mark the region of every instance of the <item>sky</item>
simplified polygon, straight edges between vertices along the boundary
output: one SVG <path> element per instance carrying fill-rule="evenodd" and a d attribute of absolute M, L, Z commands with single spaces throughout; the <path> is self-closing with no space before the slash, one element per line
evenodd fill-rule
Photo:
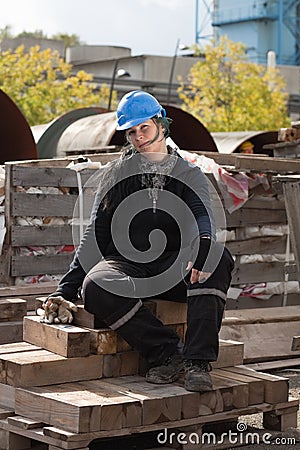
<path fill-rule="evenodd" d="M 178 40 L 181 45 L 189 46 L 194 45 L 196 38 L 196 0 L 0 0 L 0 29 L 11 25 L 11 32 L 14 36 L 23 31 L 31 31 L 41 30 L 49 37 L 58 33 L 76 34 L 83 43 L 90 45 L 112 45 L 129 47 L 134 55 L 146 54 L 165 55 L 169 56 L 174 55 Z M 198 28 L 200 35 L 206 36 L 211 34 L 210 20 L 211 0 L 199 0 Z"/>

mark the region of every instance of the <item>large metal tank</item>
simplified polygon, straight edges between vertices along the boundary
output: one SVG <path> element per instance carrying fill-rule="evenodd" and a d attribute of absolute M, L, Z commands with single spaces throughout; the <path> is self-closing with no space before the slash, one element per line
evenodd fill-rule
<path fill-rule="evenodd" d="M 116 113 L 103 111 L 99 113 L 96 108 L 89 108 L 84 111 L 83 109 L 70 112 L 60 118 L 56 119 L 43 129 L 39 126 L 33 127 L 33 131 L 36 137 L 40 158 L 63 157 L 75 151 L 85 150 L 96 151 L 101 148 L 109 146 L 122 146 L 125 141 L 124 131 L 116 131 Z M 167 116 L 173 120 L 171 127 L 171 136 L 174 142 L 181 148 L 187 150 L 197 150 L 217 152 L 217 147 L 212 136 L 200 121 L 190 114 L 177 107 L 168 105 L 163 105 L 167 112 Z"/>
<path fill-rule="evenodd" d="M 4 164 L 6 161 L 10 161 L 30 159 L 37 159 L 37 149 L 34 138 L 29 125 L 20 110 L 8 95 L 0 89 L 0 140 L 1 144 L 0 159 L 0 164 Z"/>
<path fill-rule="evenodd" d="M 254 146 L 254 154 L 266 154 L 273 157 L 273 153 L 271 150 L 267 150 L 262 147 L 266 144 L 270 144 L 278 142 L 278 131 L 247 131 L 243 132 L 213 132 L 212 136 L 217 146 L 219 152 L 228 154 L 233 153 L 239 153 L 239 148 L 243 143 L 247 141 L 251 141 Z"/>

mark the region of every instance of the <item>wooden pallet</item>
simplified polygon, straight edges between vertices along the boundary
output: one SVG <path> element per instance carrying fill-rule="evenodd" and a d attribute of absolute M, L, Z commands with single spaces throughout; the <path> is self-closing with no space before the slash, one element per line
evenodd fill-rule
<path fill-rule="evenodd" d="M 267 426 L 283 430 L 296 424 L 298 400 L 288 400 L 288 379 L 258 372 L 243 366 L 244 344 L 232 341 L 220 341 L 220 352 L 218 360 L 213 365 L 212 378 L 214 387 L 212 392 L 201 393 L 185 391 L 182 379 L 170 385 L 160 386 L 148 384 L 140 373 L 142 367 L 139 355 L 111 330 L 107 328 L 94 328 L 96 319 L 80 306 L 73 325 L 51 325 L 39 322 L 39 318 L 34 316 L 24 316 L 24 341 L 0 346 L 0 402 L 2 406 L 0 428 L 7 436 L 7 450 L 20 450 L 29 447 L 31 440 L 49 445 L 49 450 L 66 449 L 87 449 L 92 440 L 115 436 L 127 436 L 135 433 L 156 432 L 165 428 L 175 433 L 182 428 L 188 433 L 191 426 L 196 426 L 200 433 L 204 425 L 237 419 L 241 415 L 263 412 Z M 153 301 L 148 305 L 163 322 L 174 327 L 185 327 L 186 305 L 179 304 L 170 311 L 169 302 Z"/>
<path fill-rule="evenodd" d="M 181 434 L 181 444 L 183 433 L 188 437 L 191 431 L 201 439 L 202 429 L 208 425 L 236 421 L 241 416 L 257 413 L 263 413 L 264 426 L 268 430 L 283 431 L 296 426 L 299 400 L 291 398 L 287 401 L 275 404 L 271 404 L 266 402 L 255 405 L 185 418 L 178 418 L 178 409 L 174 410 L 174 406 L 178 406 L 181 397 L 181 405 L 185 405 L 195 397 L 193 393 L 189 393 L 176 385 L 171 388 L 161 388 L 157 394 L 151 392 L 138 389 L 125 398 L 123 394 L 115 397 L 109 408 L 107 398 L 108 392 L 104 392 L 106 400 L 99 404 L 102 391 L 97 396 L 93 410 L 94 415 L 90 417 L 81 412 L 81 422 L 90 423 L 90 427 L 97 428 L 93 431 L 83 431 L 79 433 L 67 430 L 62 426 L 57 427 L 46 422 L 19 415 L 11 415 L 11 411 L 4 411 L 0 423 L 0 428 L 8 432 L 8 443 L 7 450 L 22 450 L 30 447 L 31 441 L 48 444 L 50 450 L 68 449 L 87 450 L 94 440 L 114 437 L 139 435 L 142 433 L 155 432 L 159 435 L 176 442 L 176 435 Z M 73 406 L 72 412 L 68 403 L 66 411 L 63 407 L 60 415 L 71 414 L 74 422 L 78 424 L 79 410 Z M 54 410 L 51 416 L 44 413 L 43 417 L 54 421 Z M 211 397 L 218 395 L 223 389 L 219 389 L 210 393 Z M 92 400 L 96 393 L 93 388 L 88 392 Z M 151 422 L 155 417 L 156 423 L 142 424 L 143 420 Z M 200 398 L 200 402 L 206 402 L 204 393 Z M 190 414 L 191 409 L 182 406 L 181 411 L 187 410 Z M 182 450 L 193 447 L 181 446 Z M 215 444 L 214 449 L 223 448 Z M 103 430 L 97 430 L 102 425 Z M 195 413 L 197 408 L 191 410 Z M 231 431 L 236 432 L 235 427 Z M 201 444 L 196 448 L 202 448 Z M 77 395 L 81 394 L 77 390 Z"/>

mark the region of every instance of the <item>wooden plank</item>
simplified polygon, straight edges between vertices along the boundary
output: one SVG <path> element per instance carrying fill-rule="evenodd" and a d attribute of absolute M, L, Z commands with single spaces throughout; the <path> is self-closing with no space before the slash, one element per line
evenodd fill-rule
<path fill-rule="evenodd" d="M 99 355 L 94 355 L 83 357 L 66 358 L 45 350 L 35 350 L 37 351 L 12 353 L 0 355 L 1 370 L 0 375 L 0 382 L 6 384 L 17 387 L 40 386 L 85 380 L 102 377 L 103 357 Z"/>
<path fill-rule="evenodd" d="M 106 386 L 103 386 L 99 379 L 97 384 L 96 380 L 89 386 L 88 382 L 68 383 L 61 385 L 23 389 L 18 388 L 16 391 L 16 414 L 44 422 L 71 432 L 79 433 L 106 430 L 112 430 L 120 429 L 127 426 L 127 421 L 134 422 L 136 426 L 141 424 L 141 411 L 140 402 L 136 399 L 123 394 Z M 134 409 L 134 420 L 129 414 Z"/>
<path fill-rule="evenodd" d="M 0 407 L 0 419 L 5 419 L 14 414 L 14 410 Z"/>
<path fill-rule="evenodd" d="M 136 375 L 139 371 L 139 353 L 135 351 L 128 351 L 115 354 L 103 354 L 103 377 L 107 378 L 108 377 L 117 377 L 129 375 Z"/>
<path fill-rule="evenodd" d="M 110 329 L 106 327 L 102 326 L 105 324 L 101 321 L 96 318 L 95 315 L 90 313 L 84 309 L 84 305 L 77 305 L 77 310 L 73 315 L 74 319 L 73 320 L 73 324 L 78 326 L 87 328 L 92 329 L 106 328 L 109 332 Z M 100 330 L 103 331 L 105 330 Z"/>
<path fill-rule="evenodd" d="M 57 282 L 42 282 L 44 283 L 37 284 L 20 286 L 16 286 L 0 287 L 0 298 L 5 297 L 10 297 L 17 296 L 21 298 L 25 295 L 37 295 L 48 294 L 54 292 L 57 286 Z"/>
<path fill-rule="evenodd" d="M 289 387 L 287 378 L 277 376 L 256 371 L 242 365 L 241 366 L 231 367 L 225 369 L 226 371 L 243 374 L 263 381 L 264 385 L 265 395 L 265 402 L 272 404 L 274 404 L 288 401 L 288 391 Z"/>
<path fill-rule="evenodd" d="M 15 408 L 15 394 L 16 388 L 2 383 L 0 383 L 0 403 L 1 407 L 9 408 L 10 409 L 14 410 Z"/>
<path fill-rule="evenodd" d="M 14 165 L 12 168 L 11 181 L 13 186 L 18 186 L 29 187 L 33 186 L 50 187 L 78 187 L 76 172 L 67 168 L 59 167 L 27 167 L 23 165 Z M 95 169 L 83 169 L 80 174 L 83 186 L 95 173 Z"/>
<path fill-rule="evenodd" d="M 233 273 L 232 280 L 232 285 L 241 284 L 252 284 L 264 282 L 269 281 L 267 282 L 285 281 L 285 262 L 260 262 L 241 264 L 237 263 Z M 288 276 L 290 281 L 294 280 L 298 280 L 298 273 L 292 273 Z"/>
<path fill-rule="evenodd" d="M 26 342 L 21 341 L 23 342 L 20 342 L 5 344 L 0 345 L 0 356 L 9 353 L 13 353 L 31 351 L 41 350 L 41 348 Z"/>
<path fill-rule="evenodd" d="M 18 342 L 22 341 L 23 331 L 23 321 L 22 320 L 18 321 L 0 322 L 0 344 Z"/>
<path fill-rule="evenodd" d="M 268 299 L 264 299 L 253 297 L 248 295 L 244 295 L 240 296 L 236 299 L 232 299 L 228 298 L 226 302 L 226 309 L 229 310 L 253 309 L 254 308 L 259 309 L 267 307 L 282 307 L 283 303 L 283 298 L 284 294 L 277 294 L 272 296 L 272 297 Z M 286 304 L 286 306 L 296 306 L 300 304 L 300 295 L 296 294 L 288 294 Z"/>
<path fill-rule="evenodd" d="M 296 352 L 292 351 L 291 348 L 292 337 L 299 331 L 300 325 L 300 321 L 287 322 L 269 323 L 258 324 L 252 323 L 240 325 L 223 325 L 220 332 L 220 337 L 223 339 L 234 339 L 244 343 L 244 362 L 251 362 L 267 360 L 287 358 L 289 356 L 300 355 L 300 349 Z"/>
<path fill-rule="evenodd" d="M 58 324 L 51 324 L 41 323 L 38 316 L 30 316 L 24 317 L 24 330 L 23 337 L 24 341 L 37 345 L 45 349 L 58 354 L 59 355 L 70 358 L 74 357 L 87 356 L 90 352 L 90 334 L 88 331 L 81 328 L 70 325 Z"/>
<path fill-rule="evenodd" d="M 37 421 L 27 418 L 20 416 L 15 416 L 11 417 L 7 417 L 9 418 L 7 419 L 8 423 L 13 425 L 19 428 L 24 429 L 29 429 L 40 428 L 44 426 L 45 425 L 43 422 Z"/>
<path fill-rule="evenodd" d="M 213 369 L 213 373 L 217 375 L 222 376 L 222 378 L 228 378 L 232 380 L 239 381 L 248 384 L 248 401 L 249 405 L 254 405 L 259 404 L 264 402 L 264 385 L 262 380 L 255 379 L 246 375 L 234 372 L 234 370 L 230 372 L 228 370 L 220 369 Z"/>
<path fill-rule="evenodd" d="M 230 251 L 234 255 L 241 255 L 264 254 L 268 254 L 272 255 L 277 253 L 285 253 L 286 249 L 286 236 L 260 236 L 262 237 L 251 238 L 243 240 L 227 241 L 226 246 Z"/>
<path fill-rule="evenodd" d="M 144 378 L 138 377 L 125 377 L 121 378 L 111 378 L 104 381 L 113 386 L 115 390 L 123 392 L 131 398 L 139 400 L 142 405 L 142 425 L 147 425 L 157 423 L 179 420 L 181 416 L 182 402 L 182 397 L 185 396 L 192 398 L 193 394 L 189 393 L 182 387 L 174 384 L 165 386 L 160 385 L 152 385 L 146 382 Z"/>
<path fill-rule="evenodd" d="M 187 304 L 185 303 L 176 302 L 176 308 L 174 302 L 170 301 L 160 300 L 155 300 L 155 314 L 157 318 L 167 325 L 174 324 L 185 323 L 187 315 Z"/>
<path fill-rule="evenodd" d="M 235 211 L 231 214 L 225 211 L 226 221 L 227 227 L 242 227 L 252 225 L 266 225 L 266 217 L 259 208 L 250 208 L 244 207 Z M 267 223 L 270 224 L 287 224 L 287 219 L 286 212 L 283 210 L 268 210 Z"/>
<path fill-rule="evenodd" d="M 283 186 L 286 208 L 291 235 L 291 239 L 292 247 L 298 271 L 300 271 L 300 207 L 299 203 L 300 193 L 300 180 L 294 181 L 284 182 Z"/>
<path fill-rule="evenodd" d="M 281 210 L 285 211 L 285 202 L 283 196 L 277 197 L 279 196 L 274 196 L 272 197 L 267 195 L 265 196 L 262 195 L 258 196 L 254 195 L 248 199 L 246 203 L 243 207 L 243 208 L 252 209 L 263 209 L 264 211 L 275 210 Z"/>
<path fill-rule="evenodd" d="M 11 245 L 14 247 L 22 246 L 63 245 L 76 245 L 73 239 L 72 229 L 72 225 L 45 225 L 37 227 L 31 226 L 15 226 L 14 224 L 11 228 Z"/>
<path fill-rule="evenodd" d="M 67 272 L 70 264 L 73 258 L 73 253 L 62 253 L 55 255 L 49 255 L 27 256 L 12 256 L 11 261 L 11 275 L 15 277 L 20 276 L 35 275 L 44 274 L 59 274 Z"/>
<path fill-rule="evenodd" d="M 74 209 L 77 199 L 77 195 L 41 194 L 27 194 L 23 192 L 16 192 L 11 194 L 12 207 L 11 212 L 12 216 L 34 216 L 38 213 L 40 217 L 45 216 L 47 217 L 52 216 L 73 217 Z"/>
<path fill-rule="evenodd" d="M 245 156 L 242 158 L 237 158 L 235 161 L 235 168 L 241 171 L 249 171 L 247 170 L 262 172 L 274 172 L 279 173 L 300 172 L 300 161 L 294 160 L 288 160 L 284 158 L 278 158 L 262 157 L 258 158 L 249 156 Z M 264 147 L 267 148 L 267 146 Z"/>
<path fill-rule="evenodd" d="M 300 365 L 300 358 L 291 358 L 293 359 L 289 359 L 270 361 L 262 362 L 245 364 L 245 367 L 260 371 L 266 371 L 275 369 L 279 369 L 292 367 L 296 367 Z"/>
<path fill-rule="evenodd" d="M 225 310 L 224 317 L 221 325 L 233 325 L 255 323 L 285 322 L 300 321 L 300 305 L 297 306 L 274 307 L 260 308 L 259 311 L 254 309 L 232 310 Z"/>
<path fill-rule="evenodd" d="M 27 313 L 27 305 L 25 300 L 18 298 L 11 298 L 1 299 L 0 297 L 0 327 L 1 325 L 1 321 L 4 320 L 16 320 L 14 321 L 22 320 L 23 318 Z"/>
<path fill-rule="evenodd" d="M 244 345 L 242 342 L 238 342 L 233 340 L 226 340 L 220 339 L 219 344 L 219 353 L 218 358 L 216 362 L 212 362 L 211 364 L 213 368 L 220 368 L 237 365 L 243 364 L 244 354 Z"/>
<path fill-rule="evenodd" d="M 292 345 L 291 350 L 294 351 L 299 351 L 300 349 L 300 336 L 293 336 Z"/>
<path fill-rule="evenodd" d="M 48 446 L 48 450 L 61 450 L 61 446 L 60 448 L 56 446 L 50 445 Z M 79 447 L 81 448 L 77 448 L 76 450 L 89 450 L 89 447 Z"/>
<path fill-rule="evenodd" d="M 127 396 L 127 393 L 117 389 L 112 385 L 101 380 L 92 380 L 80 382 L 80 389 L 87 389 L 88 392 L 91 392 L 96 394 L 100 392 L 102 396 L 113 400 L 110 402 L 113 404 L 116 397 L 119 403 L 123 403 L 122 412 L 119 423 L 117 428 L 122 428 L 138 426 L 142 425 L 142 406 L 140 400 L 132 396 Z M 100 428 L 110 430 L 115 422 L 114 411 L 114 407 L 112 407 L 102 408 L 102 411 Z M 128 397 L 130 398 L 130 402 L 127 401 Z"/>
<path fill-rule="evenodd" d="M 214 386 L 218 386 L 219 381 L 224 387 L 229 387 L 232 391 L 232 408 L 236 408 L 247 407 L 249 404 L 249 388 L 248 384 L 239 380 L 235 380 L 227 378 L 225 378 L 217 373 L 213 371 L 211 374 L 212 381 Z"/>

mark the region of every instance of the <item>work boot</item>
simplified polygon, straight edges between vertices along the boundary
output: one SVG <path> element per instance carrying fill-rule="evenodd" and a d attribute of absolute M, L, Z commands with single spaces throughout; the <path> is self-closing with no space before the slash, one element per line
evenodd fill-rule
<path fill-rule="evenodd" d="M 146 379 L 149 383 L 160 384 L 166 384 L 171 383 L 175 381 L 179 378 L 179 373 L 184 369 L 183 360 L 183 356 L 177 351 L 169 357 L 168 357 L 162 365 L 154 367 L 148 370 L 146 374 Z"/>
<path fill-rule="evenodd" d="M 205 360 L 185 360 L 184 362 L 185 376 L 184 381 L 185 389 L 189 391 L 193 391 L 202 392 L 210 391 L 213 389 L 212 382 L 209 372 L 212 370 L 211 366 L 209 362 Z"/>

